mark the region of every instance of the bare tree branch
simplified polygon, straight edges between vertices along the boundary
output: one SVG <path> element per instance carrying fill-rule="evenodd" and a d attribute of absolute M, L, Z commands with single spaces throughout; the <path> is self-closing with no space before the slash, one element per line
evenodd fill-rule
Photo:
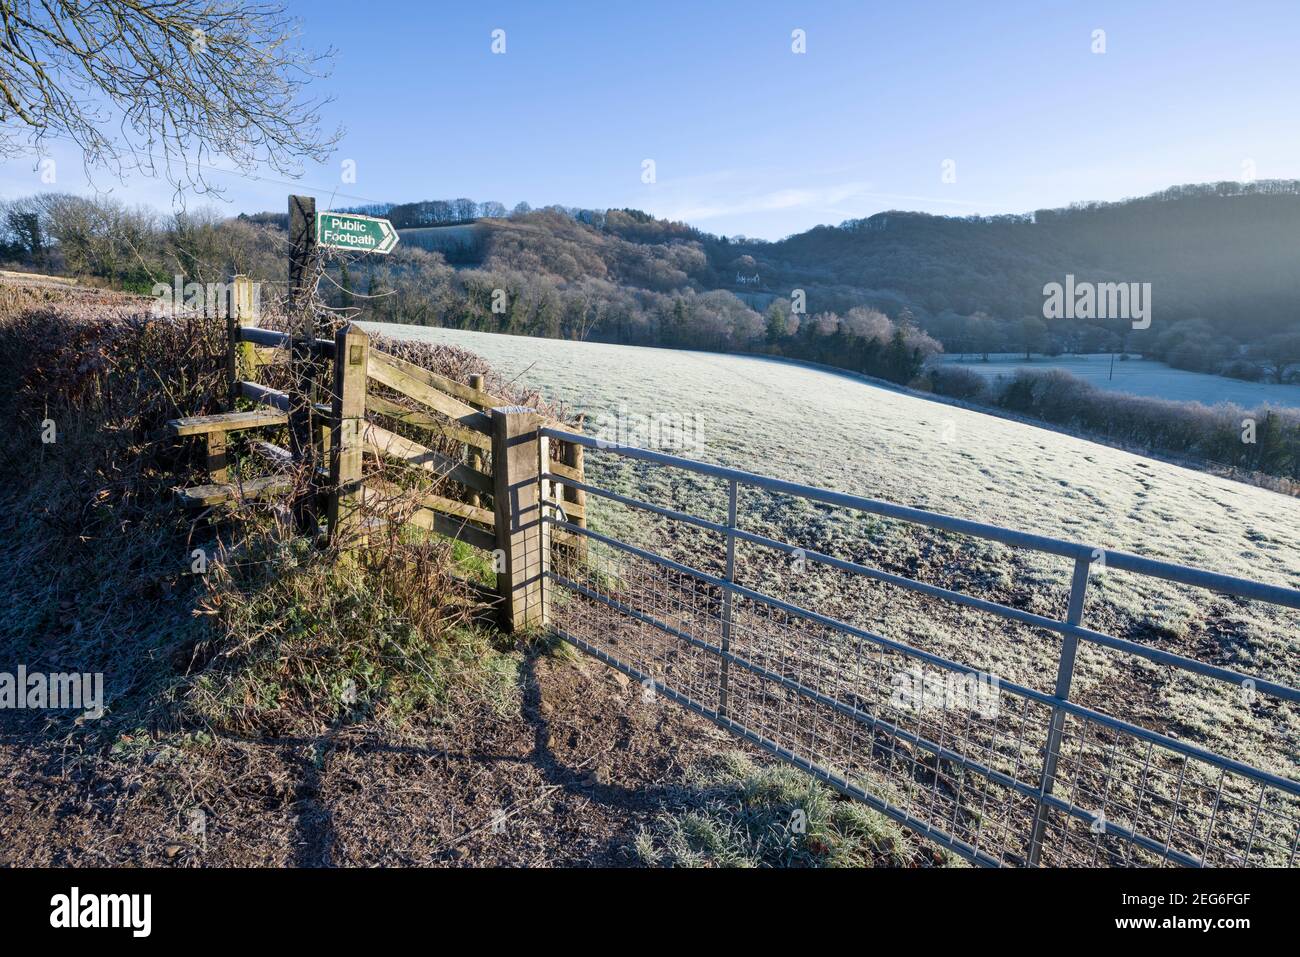
<path fill-rule="evenodd" d="M 220 157 L 244 173 L 265 165 L 280 174 L 301 175 L 303 161 L 324 159 L 342 133 L 322 134 L 319 111 L 328 100 L 306 97 L 307 84 L 326 74 L 333 51 L 315 55 L 299 46 L 297 25 L 280 4 L 241 0 L 0 0 L 0 156 L 17 156 L 34 149 L 43 152 L 47 138 L 69 139 L 81 148 L 88 168 L 107 168 L 119 175 L 132 168 L 153 176 L 161 170 L 177 190 L 215 191 L 204 175 Z"/>

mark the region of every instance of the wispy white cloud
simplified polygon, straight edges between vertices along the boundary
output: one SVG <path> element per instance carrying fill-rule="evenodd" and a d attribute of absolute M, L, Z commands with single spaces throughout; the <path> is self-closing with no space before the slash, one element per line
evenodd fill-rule
<path fill-rule="evenodd" d="M 818 188 L 785 188 L 735 197 L 730 199 L 687 199 L 668 206 L 662 212 L 667 218 L 688 221 L 700 221 L 726 216 L 796 209 L 832 207 L 868 192 L 868 183 L 854 182 Z"/>
<path fill-rule="evenodd" d="M 996 204 L 939 196 L 888 193 L 872 190 L 873 182 L 862 177 L 825 183 L 830 174 L 856 171 L 846 167 L 810 173 L 806 170 L 798 174 L 776 169 L 728 169 L 661 180 L 632 201 L 651 213 L 669 219 L 701 224 L 720 219 L 748 216 L 792 215 L 804 220 L 828 222 L 865 215 L 895 205 L 907 204 L 911 208 L 968 212 L 997 210 Z"/>

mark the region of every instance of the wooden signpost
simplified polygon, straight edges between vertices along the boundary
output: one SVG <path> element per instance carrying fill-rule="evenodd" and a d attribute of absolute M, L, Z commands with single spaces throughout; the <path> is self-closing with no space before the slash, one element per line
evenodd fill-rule
<path fill-rule="evenodd" d="M 387 254 L 397 245 L 399 235 L 388 220 L 347 213 L 317 212 L 314 197 L 290 195 L 288 204 L 289 258 L 289 312 L 297 324 L 293 342 L 293 362 L 295 393 L 289 412 L 292 456 L 309 470 L 308 490 L 292 507 L 298 526 L 305 530 L 317 526 L 317 494 L 324 465 L 327 421 L 318 421 L 317 409 L 327 398 L 317 341 L 330 337 L 314 307 L 318 248 L 327 248 Z"/>
<path fill-rule="evenodd" d="M 313 427 L 313 406 L 319 399 L 319 364 L 316 360 L 315 341 L 318 337 L 318 321 L 313 304 L 316 280 L 315 199 L 307 196 L 290 196 L 288 203 L 288 222 L 290 253 L 288 268 L 290 317 L 297 323 L 292 345 L 292 366 L 295 392 L 288 411 L 289 417 L 291 452 L 295 461 L 309 470 L 309 479 L 302 494 L 291 506 L 299 530 L 313 529 L 317 523 L 316 493 L 318 489 L 317 452 L 312 443 Z"/>

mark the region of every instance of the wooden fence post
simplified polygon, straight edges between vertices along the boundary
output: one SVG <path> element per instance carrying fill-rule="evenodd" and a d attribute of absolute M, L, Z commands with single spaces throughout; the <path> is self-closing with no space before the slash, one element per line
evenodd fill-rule
<path fill-rule="evenodd" d="M 329 495 L 328 519 L 331 541 L 346 552 L 354 539 L 359 533 L 359 499 L 361 495 L 369 340 L 368 335 L 353 323 L 336 332 L 333 399 L 333 432 L 331 446 L 331 487 Z"/>
<path fill-rule="evenodd" d="M 227 363 L 229 411 L 236 411 L 236 400 L 239 396 L 239 381 L 244 378 L 253 379 L 256 365 L 255 348 L 252 343 L 242 341 L 240 329 L 245 326 L 255 326 L 258 318 L 254 300 L 254 284 L 248 276 L 240 274 L 233 277 L 232 286 L 232 306 L 227 315 Z"/>
<path fill-rule="evenodd" d="M 239 389 L 241 356 L 250 379 L 254 367 L 252 343 L 242 343 L 239 327 L 247 320 L 251 325 L 256 319 L 253 309 L 253 285 L 248 276 L 240 274 L 233 277 L 230 300 L 226 309 L 227 347 L 226 351 L 227 393 L 227 411 L 236 412 Z M 227 435 L 223 432 L 213 431 L 206 434 L 206 464 L 211 482 L 224 485 L 228 480 Z"/>
<path fill-rule="evenodd" d="M 205 437 L 206 445 L 206 467 L 210 477 L 210 481 L 215 484 L 226 484 L 229 478 L 227 454 L 227 434 L 223 431 L 208 431 Z"/>
<path fill-rule="evenodd" d="M 584 490 L 570 487 L 566 484 L 562 486 L 564 493 L 564 500 L 572 503 L 577 506 L 575 515 L 569 518 L 570 522 L 582 528 L 587 528 L 586 507 L 587 495 Z M 576 471 L 578 480 L 585 482 L 585 450 L 582 445 L 572 442 L 564 443 L 564 464 Z M 573 555 L 580 562 L 585 562 L 587 555 L 587 538 L 580 534 L 574 534 Z M 580 417 L 577 430 L 582 430 L 582 419 Z"/>
<path fill-rule="evenodd" d="M 316 214 L 315 199 L 309 196 L 289 196 L 288 209 L 288 222 L 290 251 L 288 272 L 290 313 L 292 317 L 301 319 L 303 324 L 298 333 L 310 342 L 316 335 L 315 317 L 310 307 L 315 290 L 312 273 L 317 246 L 316 239 Z M 298 310 L 305 310 L 304 315 L 294 315 Z"/>
<path fill-rule="evenodd" d="M 227 351 L 226 361 L 227 369 L 227 411 L 236 411 L 239 388 L 240 375 L 239 362 L 241 352 L 240 323 L 238 299 L 240 276 L 234 278 L 234 307 L 226 315 Z"/>
<path fill-rule="evenodd" d="M 236 275 L 234 279 L 235 314 L 237 327 L 256 327 L 260 320 L 260 306 L 255 295 L 256 284 L 246 275 Z M 246 377 L 252 380 L 256 367 L 256 350 L 253 343 L 238 341 L 237 346 L 237 357 L 243 361 Z"/>
<path fill-rule="evenodd" d="M 548 618 L 544 578 L 550 563 L 550 525 L 541 521 L 543 497 L 541 466 L 548 458 L 548 441 L 538 433 L 543 420 L 535 410 L 521 406 L 493 408 L 491 414 L 493 429 L 492 443 L 498 590 L 502 600 L 501 621 L 504 630 L 511 631 L 546 625 Z"/>
<path fill-rule="evenodd" d="M 472 468 L 479 471 L 483 471 L 483 453 L 478 447 L 467 444 L 467 464 Z M 480 391 L 484 391 L 485 377 L 482 373 L 475 373 L 470 375 L 469 382 L 470 387 Z M 471 491 L 468 497 L 468 504 L 477 507 L 481 505 L 479 493 Z M 471 403 L 476 408 L 484 408 L 476 403 Z"/>

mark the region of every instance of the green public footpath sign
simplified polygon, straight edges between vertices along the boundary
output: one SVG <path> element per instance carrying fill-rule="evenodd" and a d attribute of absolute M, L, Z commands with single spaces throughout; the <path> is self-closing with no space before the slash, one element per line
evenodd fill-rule
<path fill-rule="evenodd" d="M 398 242 L 398 234 L 388 220 L 346 213 L 318 212 L 317 216 L 316 231 L 317 244 L 327 247 L 385 254 L 391 252 Z"/>

